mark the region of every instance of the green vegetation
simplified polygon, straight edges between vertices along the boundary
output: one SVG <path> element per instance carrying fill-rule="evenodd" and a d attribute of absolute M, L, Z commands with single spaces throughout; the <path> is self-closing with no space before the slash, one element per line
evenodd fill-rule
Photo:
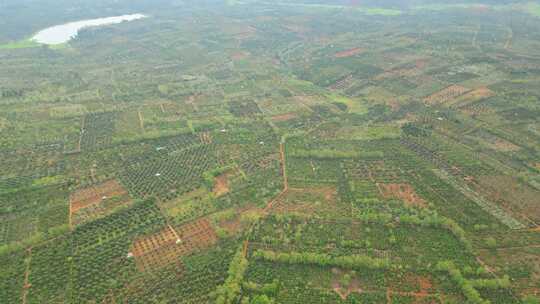
<path fill-rule="evenodd" d="M 23 48 L 38 47 L 41 45 L 29 39 L 26 40 L 18 41 L 19 42 L 14 42 L 2 45 L 0 45 L 0 49 L 16 49 Z"/>
<path fill-rule="evenodd" d="M 450 303 L 506 304 L 537 303 L 540 286 L 540 160 L 540 6 L 535 2 L 515 0 L 496 1 L 382 0 L 183 1 L 123 0 L 4 0 L 0 9 L 0 303 L 232 303 L 236 304 L 361 303 Z M 82 30 L 76 39 L 55 47 L 36 44 L 27 38 L 46 27 L 72 21 L 135 13 L 150 16 L 141 20 Z"/>
<path fill-rule="evenodd" d="M 390 262 L 382 259 L 376 259 L 365 256 L 355 255 L 349 256 L 331 257 L 325 254 L 307 253 L 299 253 L 295 252 L 287 253 L 277 253 L 270 251 L 256 251 L 253 255 L 253 257 L 273 262 L 293 264 L 313 264 L 321 266 L 337 266 L 349 269 L 360 269 L 364 268 L 373 269 L 386 269 L 390 267 Z"/>
<path fill-rule="evenodd" d="M 241 283 L 244 279 L 244 274 L 248 266 L 248 261 L 243 255 L 243 251 L 239 251 L 232 260 L 228 272 L 228 276 L 223 285 L 217 288 L 216 293 L 216 303 L 220 304 L 224 304 L 235 303 L 238 299 L 241 288 Z"/>

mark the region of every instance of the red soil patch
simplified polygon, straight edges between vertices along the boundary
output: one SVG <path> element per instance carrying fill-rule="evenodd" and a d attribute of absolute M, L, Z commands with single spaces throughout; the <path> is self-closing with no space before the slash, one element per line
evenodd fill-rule
<path fill-rule="evenodd" d="M 142 256 L 136 257 L 135 258 L 136 265 L 140 272 L 146 272 L 160 269 L 166 266 L 176 263 L 181 264 L 179 257 L 183 255 L 178 251 L 179 247 L 174 244 L 168 244 Z"/>
<path fill-rule="evenodd" d="M 427 104 L 431 105 L 443 103 L 447 102 L 466 93 L 471 90 L 462 86 L 456 85 L 452 85 L 440 91 L 429 96 L 424 98 L 424 102 Z"/>
<path fill-rule="evenodd" d="M 364 48 L 354 48 L 352 49 L 351 49 L 339 52 L 334 55 L 335 58 L 342 58 L 351 57 L 362 53 L 366 51 L 365 50 Z"/>
<path fill-rule="evenodd" d="M 462 95 L 459 99 L 457 99 L 455 104 L 452 106 L 464 107 L 477 101 L 494 96 L 496 94 L 495 93 L 486 87 L 480 87 L 482 88 L 475 89 Z"/>
<path fill-rule="evenodd" d="M 495 95 L 495 93 L 486 87 L 483 87 L 476 89 L 464 95 L 463 97 L 466 98 L 476 99 L 487 98 Z"/>
<path fill-rule="evenodd" d="M 506 152 L 510 152 L 517 151 L 521 149 L 520 147 L 508 141 L 501 139 L 496 139 L 495 142 L 491 143 L 490 144 L 491 147 L 498 151 Z"/>
<path fill-rule="evenodd" d="M 107 215 L 118 206 L 131 203 L 132 201 L 129 196 L 127 191 L 115 180 L 111 180 L 101 184 L 78 190 L 74 192 L 70 195 L 69 215 L 69 223 L 70 227 L 84 223 L 99 217 Z M 114 201 L 110 199 L 114 197 Z"/>
<path fill-rule="evenodd" d="M 425 208 L 427 205 L 426 201 L 419 197 L 415 192 L 412 186 L 408 184 L 383 184 L 377 183 L 377 186 L 381 195 L 386 199 L 390 199 L 393 198 L 403 200 L 407 205 Z"/>
<path fill-rule="evenodd" d="M 272 212 L 279 213 L 293 213 L 312 214 L 318 212 L 335 212 L 337 194 L 337 190 L 333 187 L 323 187 L 319 188 L 306 188 L 298 189 L 289 188 L 285 195 L 281 196 L 273 202 Z M 315 204 L 317 200 L 321 204 Z"/>
<path fill-rule="evenodd" d="M 340 278 L 347 274 L 347 271 L 342 270 L 337 268 L 333 268 L 332 271 L 334 275 L 332 281 L 332 290 L 337 293 L 342 300 L 346 300 L 350 294 L 355 292 L 360 293 L 364 292 L 360 285 L 360 281 L 356 278 L 352 277 L 348 285 L 349 286 L 343 286 L 342 282 L 340 282 Z"/>
<path fill-rule="evenodd" d="M 100 203 L 105 198 L 121 196 L 127 195 L 127 191 L 115 180 L 111 180 L 94 186 L 78 190 L 77 190 L 70 195 L 71 212 L 74 213 L 81 209 L 87 208 L 92 205 Z"/>
<path fill-rule="evenodd" d="M 201 219 L 181 226 L 176 228 L 176 230 L 169 226 L 155 234 L 141 238 L 135 241 L 131 247 L 131 253 L 135 258 L 136 265 L 140 271 L 150 271 L 164 267 L 173 263 L 180 263 L 180 257 L 189 255 L 193 253 L 207 248 L 213 245 L 217 241 L 217 237 L 213 228 L 207 219 Z"/>
<path fill-rule="evenodd" d="M 229 173 L 224 173 L 215 178 L 213 192 L 216 197 L 220 197 L 228 193 L 230 189 L 229 188 L 229 182 L 228 177 L 229 179 Z"/>
<path fill-rule="evenodd" d="M 420 290 L 419 294 L 422 294 L 426 296 L 428 295 L 433 286 L 431 281 L 427 278 L 423 277 L 419 277 L 418 279 L 419 287 L 420 285 Z"/>
<path fill-rule="evenodd" d="M 184 253 L 190 253 L 196 250 L 201 250 L 209 247 L 217 241 L 217 237 L 213 228 L 210 222 L 206 219 L 201 219 L 181 226 L 176 229 L 181 240 L 181 245 L 185 248 Z"/>
<path fill-rule="evenodd" d="M 237 61 L 242 60 L 249 57 L 250 54 L 246 52 L 238 52 L 233 54 L 232 53 L 231 58 L 232 60 Z"/>
<path fill-rule="evenodd" d="M 178 238 L 175 231 L 169 226 L 160 231 L 152 235 L 143 237 L 136 240 L 131 247 L 130 251 L 135 257 L 139 257 L 149 253 L 158 249 L 168 244 L 175 243 Z"/>
<path fill-rule="evenodd" d="M 270 117 L 273 122 L 282 122 L 291 120 L 298 117 L 297 116 L 295 113 L 286 113 L 288 114 L 283 114 Z"/>

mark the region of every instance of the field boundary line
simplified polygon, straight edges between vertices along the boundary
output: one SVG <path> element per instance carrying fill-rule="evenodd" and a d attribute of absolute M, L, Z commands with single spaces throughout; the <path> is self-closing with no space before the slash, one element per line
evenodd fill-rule
<path fill-rule="evenodd" d="M 28 259 L 29 260 L 25 261 L 26 265 L 23 287 L 22 296 L 22 304 L 26 304 L 27 302 L 27 296 L 29 292 L 30 285 L 29 281 L 31 258 L 32 260 L 32 247 L 28 248 L 27 251 L 28 255 Z"/>

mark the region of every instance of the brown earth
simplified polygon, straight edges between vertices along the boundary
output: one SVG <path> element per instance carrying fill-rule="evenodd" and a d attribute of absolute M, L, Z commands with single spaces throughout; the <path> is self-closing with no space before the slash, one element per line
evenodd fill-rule
<path fill-rule="evenodd" d="M 285 113 L 287 114 L 275 115 L 277 116 L 272 116 L 271 119 L 274 122 L 282 122 L 291 120 L 298 117 L 297 116 L 295 113 Z"/>
<path fill-rule="evenodd" d="M 158 232 L 152 235 L 137 239 L 132 245 L 130 251 L 134 258 L 138 269 L 143 272 L 155 270 L 174 263 L 180 263 L 180 257 L 190 255 L 198 251 L 208 248 L 217 242 L 217 237 L 213 228 L 207 219 L 200 219 L 180 226 L 175 229 L 169 226 Z"/>
<path fill-rule="evenodd" d="M 177 239 L 176 233 L 169 225 L 162 230 L 154 234 L 136 239 L 132 245 L 130 252 L 136 257 L 142 256 L 168 244 L 175 243 Z"/>
<path fill-rule="evenodd" d="M 249 57 L 251 55 L 247 52 L 236 52 L 231 55 L 231 59 L 235 61 L 237 61 L 245 59 Z"/>
<path fill-rule="evenodd" d="M 531 223 L 540 223 L 540 208 L 538 208 L 538 197 L 540 197 L 540 191 L 520 182 L 516 178 L 506 175 L 483 175 L 476 178 L 476 183 L 472 184 L 474 190 L 502 208 L 517 218 L 521 218 Z"/>
<path fill-rule="evenodd" d="M 334 275 L 331 282 L 332 286 L 332 290 L 337 293 L 342 300 L 346 300 L 350 294 L 355 293 L 353 292 L 361 293 L 363 292 L 360 281 L 356 277 L 352 277 L 350 282 L 348 286 L 342 286 L 340 280 L 343 276 L 347 274 L 347 271 L 333 267 L 332 272 Z"/>
<path fill-rule="evenodd" d="M 213 193 L 216 197 L 220 197 L 230 192 L 229 186 L 229 182 L 228 177 L 229 179 L 229 173 L 223 173 L 215 178 L 214 186 L 213 189 Z"/>
<path fill-rule="evenodd" d="M 521 149 L 521 147 L 510 142 L 502 139 L 496 139 L 495 142 L 489 144 L 492 148 L 498 151 L 506 152 L 510 152 L 517 151 Z"/>
<path fill-rule="evenodd" d="M 363 48 L 353 48 L 351 49 L 339 52 L 334 55 L 335 58 L 342 58 L 351 57 L 355 55 L 361 54 L 361 53 L 365 52 L 365 49 Z"/>
<path fill-rule="evenodd" d="M 104 198 L 109 198 L 114 197 L 123 196 L 128 194 L 126 190 L 115 180 L 111 180 L 97 185 L 74 191 L 70 196 L 70 208 L 73 213 L 77 212 L 78 210 L 86 208 L 92 205 L 100 203 Z"/>
<path fill-rule="evenodd" d="M 335 187 L 322 187 L 318 188 L 288 188 L 288 192 L 278 198 L 274 203 L 272 208 L 272 212 L 277 213 L 292 213 L 313 214 L 317 212 L 336 212 L 337 191 Z"/>
<path fill-rule="evenodd" d="M 457 99 L 455 101 L 452 105 L 458 107 L 462 107 L 467 106 L 477 101 L 494 96 L 496 94 L 495 93 L 486 87 L 481 87 L 468 92 L 462 95 Z"/>
<path fill-rule="evenodd" d="M 464 94 L 470 90 L 462 86 L 456 85 L 452 85 L 448 87 L 427 97 L 424 98 L 424 102 L 429 105 L 433 105 L 438 104 L 445 103 Z"/>
<path fill-rule="evenodd" d="M 427 205 L 426 201 L 419 197 L 415 192 L 412 186 L 408 184 L 385 184 L 377 183 L 377 186 L 382 197 L 386 199 L 399 199 L 404 201 L 406 205 L 425 208 Z"/>

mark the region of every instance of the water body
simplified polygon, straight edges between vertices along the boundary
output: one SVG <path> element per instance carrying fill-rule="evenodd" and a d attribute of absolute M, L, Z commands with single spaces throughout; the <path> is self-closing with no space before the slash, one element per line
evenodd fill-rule
<path fill-rule="evenodd" d="M 72 22 L 47 28 L 38 32 L 31 40 L 41 44 L 54 45 L 65 43 L 77 36 L 79 30 L 89 27 L 94 27 L 113 24 L 117 24 L 126 21 L 130 21 L 145 18 L 146 16 L 142 14 L 133 14 L 131 15 L 126 15 L 102 18 Z"/>

